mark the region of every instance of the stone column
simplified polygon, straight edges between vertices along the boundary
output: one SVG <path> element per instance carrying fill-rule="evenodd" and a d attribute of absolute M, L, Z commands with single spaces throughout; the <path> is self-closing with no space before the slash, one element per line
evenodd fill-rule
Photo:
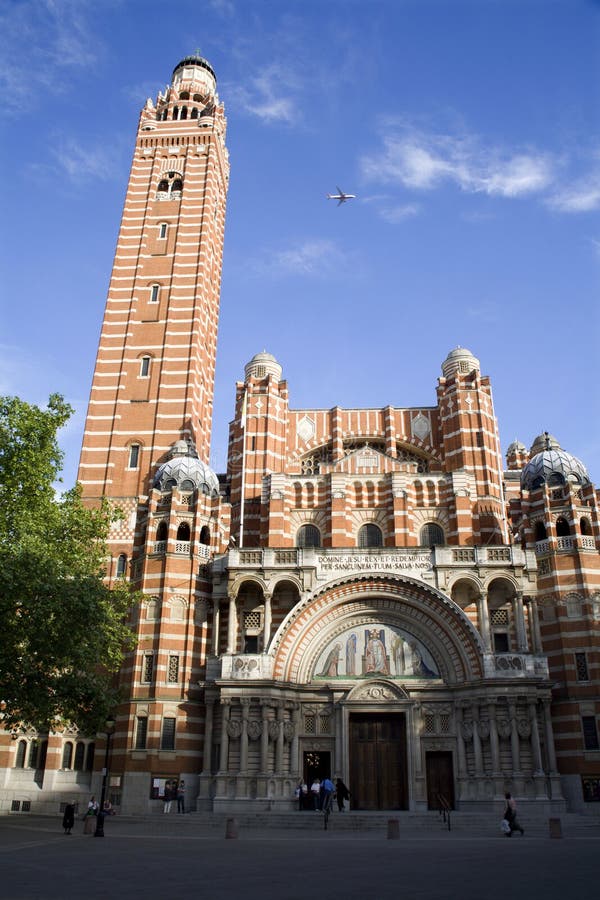
<path fill-rule="evenodd" d="M 270 704 L 264 700 L 261 704 L 262 725 L 261 738 L 261 744 L 260 767 L 261 774 L 268 774 L 268 757 L 269 735 L 268 731 L 269 719 L 268 719 Z"/>
<path fill-rule="evenodd" d="M 475 777 L 480 779 L 483 775 L 483 759 L 480 733 L 479 708 L 478 704 L 474 704 L 472 708 L 473 724 L 473 745 L 474 751 Z"/>
<path fill-rule="evenodd" d="M 228 770 L 229 740 L 228 731 L 228 725 L 231 711 L 229 699 L 221 699 L 222 716 L 221 731 L 220 761 L 219 764 L 219 774 L 226 774 Z"/>
<path fill-rule="evenodd" d="M 241 709 L 242 715 L 240 741 L 240 774 L 246 774 L 248 766 L 248 722 L 250 699 L 245 697 L 241 699 Z"/>
<path fill-rule="evenodd" d="M 516 592 L 512 600 L 512 607 L 516 633 L 517 643 L 517 652 L 528 652 L 528 645 L 525 624 L 523 605 L 523 596 L 521 592 Z"/>
<path fill-rule="evenodd" d="M 545 733 L 546 752 L 549 772 L 553 776 L 557 771 L 557 765 L 550 707 L 552 702 L 548 699 L 543 699 L 543 713 Z"/>
<path fill-rule="evenodd" d="M 279 775 L 283 774 L 284 738 L 284 704 L 278 701 L 277 710 L 277 734 L 275 752 L 275 772 Z"/>
<path fill-rule="evenodd" d="M 213 655 L 218 656 L 220 652 L 220 601 L 216 598 L 213 603 L 213 623 L 212 646 L 212 651 Z"/>
<path fill-rule="evenodd" d="M 520 740 L 518 730 L 516 708 L 515 702 L 509 702 L 509 713 L 511 729 L 511 751 L 513 775 L 520 776 L 521 772 L 520 747 Z"/>
<path fill-rule="evenodd" d="M 458 799 L 462 799 L 463 789 L 463 784 L 467 776 L 467 767 L 465 742 L 463 732 L 463 705 L 457 704 L 455 712 L 456 724 L 457 760 L 458 776 L 459 786 Z"/>
<path fill-rule="evenodd" d="M 499 741 L 496 718 L 496 701 L 495 699 L 488 702 L 488 708 L 490 735 L 490 744 L 492 768 L 492 777 L 499 777 L 501 772 Z"/>
<path fill-rule="evenodd" d="M 527 598 L 530 621 L 530 627 L 531 641 L 533 652 L 538 653 L 542 653 L 542 643 L 539 616 L 539 609 L 537 599 L 534 597 Z"/>
<path fill-rule="evenodd" d="M 227 652 L 229 654 L 235 653 L 237 648 L 237 605 L 235 597 L 229 597 L 229 614 L 228 629 Z"/>
<path fill-rule="evenodd" d="M 529 713 L 529 717 L 531 728 L 531 742 L 534 767 L 533 776 L 544 774 L 542 761 L 540 740 L 537 716 L 537 704 L 535 700 L 528 701 Z"/>
<path fill-rule="evenodd" d="M 263 652 L 267 651 L 270 639 L 272 620 L 272 594 L 265 592 L 264 597 L 264 617 L 263 640 Z"/>
<path fill-rule="evenodd" d="M 334 708 L 335 712 L 334 716 L 335 726 L 335 774 L 339 777 L 343 777 L 343 708 L 338 702 Z M 332 771 L 331 776 L 335 775 Z"/>
<path fill-rule="evenodd" d="M 290 745 L 290 773 L 298 778 L 300 773 L 299 752 L 300 709 L 300 703 L 295 703 L 292 708 L 293 736 Z"/>
<path fill-rule="evenodd" d="M 212 763 L 212 744 L 213 730 L 214 708 L 214 699 L 205 696 L 205 724 L 203 750 L 203 763 L 202 774 L 207 775 L 211 773 Z"/>
<path fill-rule="evenodd" d="M 486 594 L 481 594 L 478 599 L 478 608 L 479 630 L 483 641 L 484 647 L 486 651 L 491 651 L 491 640 L 489 614 L 488 602 Z"/>

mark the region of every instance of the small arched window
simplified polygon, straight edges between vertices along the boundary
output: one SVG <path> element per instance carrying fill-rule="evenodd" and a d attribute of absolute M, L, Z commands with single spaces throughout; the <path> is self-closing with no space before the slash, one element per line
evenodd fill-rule
<path fill-rule="evenodd" d="M 75 771 L 82 771 L 84 767 L 85 757 L 85 744 L 79 740 L 76 745 L 74 764 Z"/>
<path fill-rule="evenodd" d="M 190 525 L 186 522 L 182 522 L 178 527 L 176 537 L 177 541 L 190 541 Z"/>
<path fill-rule="evenodd" d="M 159 239 L 166 239 L 167 235 L 167 222 L 163 222 L 159 224 L 159 233 L 158 235 Z"/>
<path fill-rule="evenodd" d="M 161 521 L 158 525 L 156 533 L 156 541 L 166 541 L 168 536 L 168 527 L 166 521 Z"/>
<path fill-rule="evenodd" d="M 158 187 L 158 191 L 161 192 L 168 192 L 169 188 L 168 181 L 162 179 L 159 183 Z"/>
<path fill-rule="evenodd" d="M 172 193 L 177 192 L 181 192 L 182 190 L 182 181 L 181 179 L 177 179 L 173 181 L 171 189 Z"/>
<path fill-rule="evenodd" d="M 549 486 L 556 486 L 565 484 L 565 480 L 564 476 L 560 473 L 556 472 L 552 472 L 548 477 L 547 482 Z"/>
<path fill-rule="evenodd" d="M 25 740 L 21 740 L 18 742 L 15 760 L 15 768 L 25 768 L 25 763 L 27 748 L 27 743 Z"/>
<path fill-rule="evenodd" d="M 536 542 L 541 541 L 547 539 L 547 531 L 544 523 L 540 521 L 536 521 L 534 528 L 534 538 Z"/>
<path fill-rule="evenodd" d="M 194 94 L 192 98 L 194 102 L 202 102 L 202 98 L 201 95 L 196 93 L 197 94 Z"/>
<path fill-rule="evenodd" d="M 383 546 L 383 538 L 381 529 L 376 525 L 372 523 L 367 524 L 362 526 L 358 533 L 358 547 L 363 549 L 368 548 L 375 548 Z"/>
<path fill-rule="evenodd" d="M 173 120 L 177 120 L 179 117 L 179 109 L 176 105 L 173 110 Z"/>
<path fill-rule="evenodd" d="M 592 533 L 591 524 L 588 518 L 582 517 L 580 521 L 580 530 L 582 535 L 591 535 Z"/>
<path fill-rule="evenodd" d="M 197 119 L 198 117 L 198 110 L 195 106 L 194 108 L 192 108 L 190 116 L 191 119 Z"/>
<path fill-rule="evenodd" d="M 201 544 L 206 546 L 210 545 L 210 530 L 207 526 L 203 526 L 201 530 L 199 539 Z"/>
<path fill-rule="evenodd" d="M 34 740 L 30 744 L 29 748 L 29 752 L 27 764 L 29 768 L 37 768 L 38 757 L 39 751 L 39 747 L 38 742 Z"/>
<path fill-rule="evenodd" d="M 88 746 L 87 751 L 85 769 L 89 772 L 93 771 L 94 764 L 95 748 L 95 743 L 90 743 Z"/>
<path fill-rule="evenodd" d="M 153 302 L 158 302 L 159 298 L 160 287 L 158 284 L 154 284 L 151 286 L 150 301 Z"/>
<path fill-rule="evenodd" d="M 71 769 L 73 756 L 73 744 L 70 742 L 66 742 L 63 748 L 62 763 L 62 769 Z"/>
<path fill-rule="evenodd" d="M 179 94 L 179 99 L 182 100 L 189 100 L 190 96 L 189 92 L 188 91 L 184 91 Z"/>
<path fill-rule="evenodd" d="M 188 112 L 187 107 L 184 106 L 181 110 L 180 117 L 181 120 L 187 119 L 187 116 Z"/>
<path fill-rule="evenodd" d="M 195 486 L 193 481 L 189 479 L 184 479 L 179 486 L 180 491 L 185 492 L 190 492 L 194 490 Z"/>
<path fill-rule="evenodd" d="M 570 527 L 567 521 L 564 517 L 559 517 L 556 521 L 556 532 L 557 536 L 566 536 L 570 535 Z"/>
<path fill-rule="evenodd" d="M 296 536 L 296 546 L 302 548 L 317 548 L 321 546 L 321 537 L 319 529 L 315 526 L 311 524 L 305 524 L 299 529 Z"/>
<path fill-rule="evenodd" d="M 445 539 L 443 530 L 437 523 L 426 523 L 420 531 L 420 545 L 431 547 L 445 544 Z"/>
<path fill-rule="evenodd" d="M 126 573 L 127 563 L 127 558 L 126 554 L 120 554 L 117 561 L 116 577 L 124 577 Z"/>

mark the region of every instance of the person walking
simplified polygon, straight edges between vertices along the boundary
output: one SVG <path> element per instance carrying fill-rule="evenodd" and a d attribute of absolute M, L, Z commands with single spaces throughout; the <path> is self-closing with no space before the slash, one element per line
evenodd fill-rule
<path fill-rule="evenodd" d="M 320 808 L 320 796 L 321 784 L 319 779 L 316 776 L 311 785 L 311 792 L 313 803 L 313 809 L 318 812 Z"/>
<path fill-rule="evenodd" d="M 68 802 L 65 807 L 62 824 L 65 835 L 71 835 L 75 820 L 75 801 Z"/>
<path fill-rule="evenodd" d="M 523 837 L 524 831 L 517 818 L 517 805 L 515 800 L 509 791 L 505 795 L 506 806 L 502 817 L 509 823 L 509 830 L 505 834 L 506 837 L 511 837 L 514 831 L 519 831 Z"/>
<path fill-rule="evenodd" d="M 345 812 L 344 801 L 350 799 L 350 793 L 348 789 L 340 777 L 336 781 L 336 796 L 338 808 L 340 812 Z"/>
<path fill-rule="evenodd" d="M 185 784 L 184 780 L 180 780 L 177 787 L 176 797 L 177 801 L 177 813 L 185 813 Z"/>
<path fill-rule="evenodd" d="M 169 814 L 171 810 L 171 806 L 174 794 L 173 793 L 173 789 L 171 781 L 167 781 L 165 784 L 163 798 L 163 814 Z"/>
<path fill-rule="evenodd" d="M 321 809 L 324 810 L 332 811 L 332 804 L 335 787 L 329 776 L 327 776 L 321 784 Z"/>

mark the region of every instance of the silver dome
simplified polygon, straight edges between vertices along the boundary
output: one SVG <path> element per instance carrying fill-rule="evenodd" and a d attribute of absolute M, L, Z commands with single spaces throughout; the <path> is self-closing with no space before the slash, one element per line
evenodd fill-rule
<path fill-rule="evenodd" d="M 198 458 L 195 449 L 184 441 L 180 440 L 173 445 L 171 452 L 171 458 L 160 466 L 154 477 L 154 486 L 164 491 L 170 490 L 175 487 L 181 490 L 197 490 L 203 493 L 215 495 L 219 494 L 219 481 L 212 469 Z"/>
<path fill-rule="evenodd" d="M 273 355 L 264 350 L 256 354 L 245 367 L 245 379 L 247 380 L 251 377 L 255 377 L 260 379 L 264 378 L 268 375 L 274 375 L 277 380 L 281 380 L 282 368 Z"/>
<path fill-rule="evenodd" d="M 586 484 L 590 483 L 590 478 L 586 468 L 580 460 L 562 449 L 548 448 L 536 454 L 523 469 L 521 476 L 521 488 L 527 490 L 535 489 L 543 484 L 556 485 L 567 483 Z"/>

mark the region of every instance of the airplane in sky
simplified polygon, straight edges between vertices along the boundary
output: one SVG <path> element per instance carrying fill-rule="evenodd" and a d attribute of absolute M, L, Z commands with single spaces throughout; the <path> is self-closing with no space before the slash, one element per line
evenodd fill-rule
<path fill-rule="evenodd" d="M 355 199 L 357 195 L 345 193 L 336 185 L 338 194 L 327 194 L 327 199 L 334 199 L 338 200 L 338 206 L 347 201 L 351 199 Z"/>

